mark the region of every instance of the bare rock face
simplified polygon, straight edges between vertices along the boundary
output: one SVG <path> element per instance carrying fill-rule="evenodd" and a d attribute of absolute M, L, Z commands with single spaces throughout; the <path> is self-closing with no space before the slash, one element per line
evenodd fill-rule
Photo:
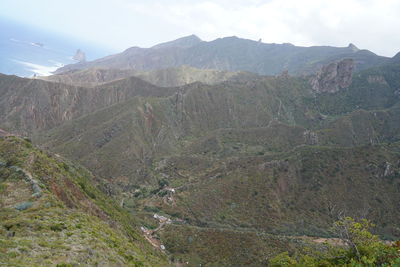
<path fill-rule="evenodd" d="M 75 60 L 79 62 L 86 62 L 86 57 L 85 53 L 82 50 L 78 49 L 73 57 L 73 60 Z"/>
<path fill-rule="evenodd" d="M 329 93 L 333 93 L 337 92 L 342 89 L 350 86 L 352 81 L 352 74 L 354 66 L 354 59 L 344 59 L 338 62 L 333 62 L 329 64 L 324 66 L 310 79 L 310 83 L 312 87 L 317 93 L 321 93 L 325 92 Z"/>

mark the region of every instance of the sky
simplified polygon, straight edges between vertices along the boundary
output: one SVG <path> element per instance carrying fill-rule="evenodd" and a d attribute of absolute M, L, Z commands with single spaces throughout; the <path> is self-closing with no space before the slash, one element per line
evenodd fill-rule
<path fill-rule="evenodd" d="M 0 0 L 0 18 L 16 21 L 35 27 L 96 44 L 117 53 L 133 46 L 149 47 L 158 43 L 168 41 L 191 34 L 195 34 L 207 42 L 227 35 L 256 40 L 262 39 L 264 43 L 290 43 L 303 46 L 321 45 L 346 46 L 351 43 L 362 49 L 368 49 L 380 55 L 393 56 L 400 51 L 400 0 L 235 0 L 216 0 L 212 1 L 194 0 L 44 0 Z"/>

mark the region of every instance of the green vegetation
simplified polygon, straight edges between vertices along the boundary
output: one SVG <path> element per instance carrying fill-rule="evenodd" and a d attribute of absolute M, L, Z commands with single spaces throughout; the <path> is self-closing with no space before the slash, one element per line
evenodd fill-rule
<path fill-rule="evenodd" d="M 193 83 L 178 87 L 157 87 L 137 78 L 118 79 L 129 72 L 87 70 L 68 73 L 80 81 L 98 83 L 96 79 L 117 80 L 88 88 L 62 84 L 0 76 L 0 89 L 3 96 L 0 103 L 0 127 L 6 130 L 28 133 L 33 142 L 78 162 L 91 170 L 95 176 L 83 168 L 58 156 L 35 149 L 31 142 L 14 137 L 5 137 L 0 141 L 1 243 L 0 252 L 5 261 L 15 264 L 32 259 L 35 265 L 47 265 L 50 261 L 63 266 L 80 262 L 89 265 L 165 265 L 167 254 L 173 263 L 188 262 L 192 265 L 240 266 L 272 264 L 279 265 L 322 266 L 339 265 L 397 265 L 392 249 L 367 232 L 368 222 L 355 223 L 349 219 L 336 224 L 336 230 L 343 228 L 356 237 L 342 244 L 324 244 L 321 240 L 335 241 L 340 234 L 330 227 L 342 215 L 368 219 L 376 223 L 375 233 L 383 240 L 397 240 L 400 236 L 398 204 L 400 200 L 400 78 L 397 64 L 376 65 L 386 60 L 369 53 L 348 48 L 338 50 L 325 47 L 316 47 L 297 55 L 297 48 L 286 45 L 290 73 L 302 69 L 306 73 L 322 62 L 351 55 L 359 62 L 377 67 L 353 73 L 351 86 L 326 93 L 311 86 L 309 76 L 291 77 L 286 73 L 272 77 L 194 69 L 190 67 L 142 73 L 144 78 L 166 85 L 185 83 L 200 79 L 211 84 Z M 226 38 L 212 43 L 222 58 L 251 43 L 235 38 Z M 261 72 L 275 73 L 281 69 L 282 55 L 277 51 L 275 57 L 258 66 Z M 247 63 L 249 54 L 244 53 L 228 59 L 241 68 L 251 68 Z M 154 213 L 170 218 L 173 223 L 164 225 Z M 152 247 L 148 241 L 161 248 L 165 245 L 165 255 Z M 136 231 L 138 225 L 152 230 L 141 234 Z M 192 52 L 202 54 L 202 48 L 198 47 Z M 344 78 L 350 78 L 352 73 L 344 73 Z"/>
<path fill-rule="evenodd" d="M 167 264 L 164 256 L 152 248 L 138 233 L 135 228 L 135 220 L 94 186 L 95 182 L 88 171 L 63 159 L 41 151 L 33 147 L 28 141 L 15 137 L 0 138 L 0 161 L 7 164 L 1 164 L 0 171 L 0 183 L 2 190 L 0 197 L 0 265 L 11 266 L 71 266 L 78 264 L 108 266 L 163 266 Z M 40 195 L 33 193 L 39 190 L 40 187 Z"/>
<path fill-rule="evenodd" d="M 79 161 L 100 177 L 107 178 L 107 189 L 148 228 L 156 229 L 158 225 L 152 217 L 154 213 L 167 215 L 181 224 L 175 228 L 169 226 L 156 234 L 175 259 L 205 264 L 210 263 L 221 265 L 225 262 L 247 264 L 253 259 L 262 264 L 277 253 L 288 251 L 291 256 L 306 245 L 302 244 L 288 250 L 284 242 L 255 241 L 266 254 L 257 254 L 258 246 L 231 246 L 226 243 L 237 234 L 237 244 L 246 239 L 249 232 L 254 236 L 264 235 L 283 240 L 288 236 L 301 241 L 301 236 L 331 238 L 335 235 L 330 226 L 342 214 L 369 219 L 376 223 L 376 233 L 383 239 L 393 240 L 400 238 L 400 213 L 398 209 L 400 184 L 399 98 L 394 95 L 400 78 L 394 74 L 379 76 L 386 65 L 354 74 L 352 86 L 332 94 L 317 93 L 310 88 L 308 77 L 260 77 L 227 82 L 211 86 L 199 84 L 186 85 L 178 93 L 168 96 L 137 96 L 121 103 L 107 107 L 66 123 L 33 139 L 59 153 Z M 202 242 L 188 244 L 184 239 L 193 234 L 202 234 Z M 222 262 L 217 259 L 216 251 L 223 256 Z M 214 231 L 218 230 L 218 238 L 213 239 Z M 210 245 L 227 248 L 221 251 Z M 174 188 L 175 192 L 167 191 L 164 187 Z"/>
<path fill-rule="evenodd" d="M 180 262 L 189 262 L 189 266 L 209 265 L 212 266 L 266 266 L 269 259 L 284 251 L 290 251 L 291 254 L 308 250 L 323 250 L 325 246 L 315 243 L 311 238 L 280 235 L 274 235 L 249 229 L 242 229 L 238 227 L 234 229 L 211 227 L 197 227 L 186 225 L 170 225 L 161 231 L 160 236 L 168 249 L 173 256 L 173 260 Z"/>
<path fill-rule="evenodd" d="M 344 244 L 340 246 L 332 246 L 326 251 L 322 253 L 311 255 L 302 255 L 300 254 L 289 256 L 288 252 L 284 252 L 276 256 L 269 261 L 269 266 L 275 267 L 288 266 L 307 266 L 311 267 L 324 266 L 345 266 L 349 267 L 364 266 L 400 266 L 400 245 L 399 241 L 391 244 L 386 244 L 380 240 L 377 236 L 370 233 L 369 230 L 373 225 L 365 219 L 359 222 L 349 217 L 346 217 L 334 224 L 334 228 L 337 233 Z"/>
<path fill-rule="evenodd" d="M 57 82 L 67 84 L 89 87 L 93 87 L 133 76 L 137 77 L 152 84 L 162 87 L 172 87 L 181 86 L 192 83 L 197 82 L 208 84 L 214 84 L 223 82 L 229 80 L 237 80 L 245 78 L 257 78 L 256 74 L 244 72 L 232 72 L 209 69 L 199 69 L 187 66 L 182 66 L 176 67 L 146 71 L 131 70 L 127 69 L 122 70 L 118 69 L 106 69 L 92 68 L 67 72 L 49 76 L 39 76 L 38 79 Z"/>

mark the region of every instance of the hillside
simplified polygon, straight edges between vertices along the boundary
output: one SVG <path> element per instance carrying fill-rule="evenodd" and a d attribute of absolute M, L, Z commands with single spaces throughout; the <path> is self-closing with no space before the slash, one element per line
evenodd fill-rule
<path fill-rule="evenodd" d="M 51 155 L 33 147 L 30 141 L 12 136 L 0 137 L 0 249 L 0 264 L 7 266 L 71 266 L 77 264 L 104 266 L 167 266 L 166 257 L 151 247 L 136 230 L 135 219 L 122 209 L 118 208 L 117 204 L 96 188 L 95 178 L 86 170 L 81 167 L 63 159 L 57 155 Z"/>
<path fill-rule="evenodd" d="M 55 148 L 65 154 L 85 162 L 98 171 L 105 170 L 103 174 L 107 177 L 139 176 L 142 182 L 148 183 L 151 178 L 145 169 L 153 161 L 153 157 L 160 157 L 165 154 L 172 154 L 182 150 L 186 144 L 191 144 L 184 139 L 198 138 L 210 131 L 220 128 L 239 127 L 264 127 L 275 120 L 276 112 L 280 109 L 278 119 L 292 124 L 296 120 L 305 122 L 310 120 L 302 109 L 306 108 L 297 103 L 302 95 L 312 96 L 311 92 L 306 91 L 300 87 L 297 92 L 288 87 L 286 79 L 271 79 L 267 78 L 249 82 L 251 86 L 246 82 L 240 83 L 224 83 L 213 86 L 209 86 L 202 84 L 193 84 L 183 87 L 181 91 L 167 98 L 150 98 L 136 97 L 118 105 L 117 104 L 64 124 L 58 128 L 40 135 L 39 139 L 44 138 L 47 146 Z M 107 155 L 124 155 L 123 159 L 115 160 Z M 301 81 L 294 80 L 293 83 L 302 85 Z M 137 170 L 145 168 L 142 172 Z"/>
<path fill-rule="evenodd" d="M 91 87 L 127 78 L 133 76 L 137 77 L 154 85 L 162 87 L 171 87 L 182 86 L 190 83 L 199 82 L 207 84 L 214 84 L 229 80 L 237 80 L 247 78 L 254 78 L 258 75 L 244 72 L 231 72 L 208 69 L 198 69 L 187 66 L 180 66 L 180 67 L 146 71 L 145 71 L 110 69 L 92 69 L 74 70 L 49 76 L 37 76 L 36 79 L 38 79 L 86 87 Z"/>
<path fill-rule="evenodd" d="M 167 96 L 173 94 L 179 88 L 162 88 L 154 86 L 138 78 L 133 77 L 90 88 L 45 81 L 34 79 L 28 79 L 5 75 L 0 74 L 0 111 L 3 115 L 0 119 L 0 127 L 11 132 L 19 133 L 23 135 L 31 135 L 40 130 L 50 129 L 62 123 L 108 106 L 125 101 L 131 97 L 136 96 Z"/>
<path fill-rule="evenodd" d="M 270 44 L 234 37 L 221 38 L 208 42 L 203 41 L 193 36 L 188 36 L 177 40 L 147 48 L 132 47 L 121 53 L 84 63 L 79 63 L 65 66 L 56 70 L 57 74 L 73 70 L 93 68 L 134 70 L 141 71 L 163 69 L 185 65 L 201 69 L 213 69 L 227 71 L 244 71 L 256 73 L 263 75 L 276 75 L 286 70 L 291 74 L 309 74 L 328 62 L 345 58 L 353 58 L 356 62 L 356 69 L 361 70 L 387 62 L 388 58 L 378 56 L 368 50 L 360 50 L 353 45 L 346 47 L 333 47 L 325 46 L 301 47 L 290 44 Z"/>
<path fill-rule="evenodd" d="M 252 79 L 231 80 L 213 85 L 197 83 L 184 86 L 170 96 L 139 96 L 80 117 L 35 137 L 35 141 L 48 148 L 78 161 L 108 181 L 110 193 L 129 210 L 137 212 L 147 224 L 157 229 L 152 213 L 160 213 L 177 222 L 160 229 L 155 235 L 166 244 L 166 248 L 174 257 L 194 263 L 228 265 L 238 261 L 243 266 L 252 260 L 262 263 L 280 251 L 295 251 L 305 246 L 302 236 L 332 238 L 331 225 L 338 217 L 348 215 L 358 218 L 367 218 L 377 224 L 376 231 L 381 238 L 394 239 L 400 237 L 398 204 L 400 168 L 399 126 L 400 99 L 397 94 L 400 83 L 399 65 L 392 63 L 354 73 L 352 59 L 331 63 L 314 75 L 303 77 L 283 75 L 272 77 L 257 76 Z M 256 247 L 242 245 L 250 236 L 263 250 L 258 254 Z M 214 249 L 204 249 L 208 242 L 215 244 Z M 226 255 L 223 261 L 219 261 L 218 255 Z"/>
<path fill-rule="evenodd" d="M 320 140 L 319 144 L 324 145 L 336 144 L 341 146 L 362 145 L 387 140 L 394 141 L 398 136 L 397 115 L 399 109 L 394 107 L 400 98 L 395 97 L 399 77 L 394 79 L 390 71 L 385 71 L 387 78 L 381 75 L 382 69 L 364 71 L 355 77 L 350 87 L 334 93 L 316 93 L 311 87 L 307 78 L 281 77 L 272 78 L 262 77 L 248 81 L 227 82 L 212 86 L 201 84 L 194 84 L 182 87 L 180 91 L 168 97 L 137 97 L 64 124 L 60 128 L 49 131 L 44 138 L 47 145 L 85 162 L 98 171 L 105 169 L 107 177 L 138 176 L 145 180 L 146 174 L 123 166 L 135 166 L 139 168 L 151 164 L 152 158 L 175 153 L 194 146 L 201 139 L 210 140 L 210 145 L 202 144 L 201 148 L 210 147 L 213 151 L 218 149 L 212 136 L 217 129 L 232 129 L 232 133 L 244 128 L 256 138 L 262 137 L 265 142 L 257 144 L 257 138 L 251 148 L 261 152 L 271 149 L 285 150 L 307 142 L 311 145 L 313 139 Z M 115 151 L 124 154 L 124 158 L 117 161 L 107 157 L 94 155 L 114 155 Z M 236 138 L 240 143 L 250 139 L 242 135 Z M 283 138 L 281 141 L 268 142 L 268 138 Z M 281 126 L 275 122 L 283 123 L 286 127 Z M 283 131 L 283 135 L 278 134 Z"/>
<path fill-rule="evenodd" d="M 82 70 L 73 70 L 61 74 L 57 74 L 48 76 L 40 76 L 34 77 L 37 79 L 54 82 L 85 87 L 91 87 L 118 80 L 134 76 L 137 72 L 133 70 L 106 69 L 105 69 L 86 69 Z"/>
<path fill-rule="evenodd" d="M 400 66 L 396 58 L 386 59 L 351 45 L 345 48 L 323 47 L 306 48 L 289 45 L 266 44 L 232 37 L 204 42 L 193 36 L 146 48 L 131 48 L 120 54 L 92 62 L 80 63 L 66 72 L 39 79 L 27 79 L 4 75 L 0 75 L 0 137 L 0 156 L 2 176 L 2 205 L 4 248 L 1 252 L 9 263 L 22 264 L 31 257 L 36 265 L 80 262 L 89 265 L 166 264 L 166 256 L 152 249 L 152 245 L 164 251 L 171 262 L 225 266 L 264 265 L 277 254 L 286 251 L 293 255 L 307 251 L 324 251 L 328 247 L 317 240 L 324 238 L 334 243 L 337 236 L 331 229 L 332 223 L 344 216 L 369 219 L 376 224 L 375 232 L 383 239 L 396 239 L 400 237 L 399 221 L 400 159 Z M 78 162 L 90 170 L 93 174 L 66 160 L 34 148 L 29 141 L 12 136 L 8 132 L 29 136 L 41 148 Z M 268 77 L 249 72 L 280 74 Z M 47 263 L 45 253 L 54 255 Z M 45 244 L 38 232 L 48 237 Z M 101 229 L 105 231 L 82 231 L 82 229 Z M 22 236 L 33 236 L 27 242 Z M 138 225 L 142 231 L 141 235 L 136 232 Z"/>

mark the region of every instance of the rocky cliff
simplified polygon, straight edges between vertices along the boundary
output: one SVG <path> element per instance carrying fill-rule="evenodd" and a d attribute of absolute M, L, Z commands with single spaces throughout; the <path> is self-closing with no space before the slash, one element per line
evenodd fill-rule
<path fill-rule="evenodd" d="M 36 79 L 25 79 L 14 76 L 0 75 L 0 111 L 3 115 L 0 119 L 0 125 L 3 129 L 24 135 L 30 135 L 40 130 L 49 129 L 72 119 L 116 103 L 125 101 L 134 96 L 167 96 L 173 94 L 179 88 L 163 88 L 157 87 L 135 77 L 117 81 L 111 83 L 89 88 L 44 81 Z"/>
<path fill-rule="evenodd" d="M 322 67 L 310 80 L 311 85 L 313 89 L 318 93 L 335 93 L 342 89 L 347 88 L 351 85 L 354 66 L 354 61 L 351 59 L 345 59 L 338 62 L 333 62 L 329 64 Z"/>
<path fill-rule="evenodd" d="M 73 57 L 73 60 L 75 60 L 79 62 L 86 62 L 86 57 L 85 53 L 82 50 L 78 49 Z"/>

